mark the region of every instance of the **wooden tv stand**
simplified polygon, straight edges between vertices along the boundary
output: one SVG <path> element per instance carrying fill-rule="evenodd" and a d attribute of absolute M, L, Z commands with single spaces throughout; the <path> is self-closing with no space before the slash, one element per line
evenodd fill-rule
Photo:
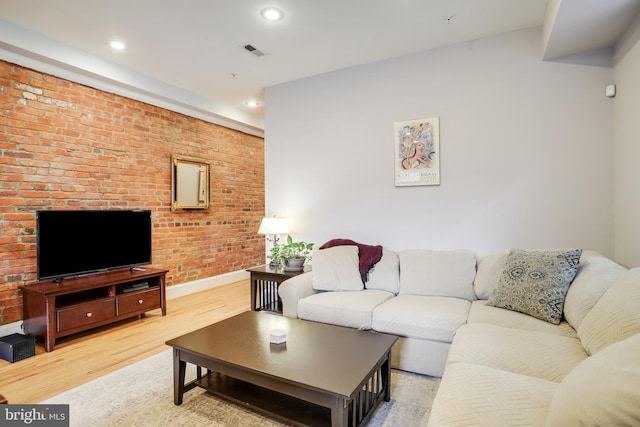
<path fill-rule="evenodd" d="M 166 289 L 165 278 L 168 270 L 149 268 L 141 268 L 123 269 L 64 279 L 60 282 L 46 281 L 20 286 L 23 296 L 23 316 L 25 333 L 36 337 L 44 342 L 45 351 L 49 352 L 53 350 L 57 338 L 105 325 L 135 316 L 143 317 L 145 312 L 161 307 L 162 315 L 166 315 Z"/>

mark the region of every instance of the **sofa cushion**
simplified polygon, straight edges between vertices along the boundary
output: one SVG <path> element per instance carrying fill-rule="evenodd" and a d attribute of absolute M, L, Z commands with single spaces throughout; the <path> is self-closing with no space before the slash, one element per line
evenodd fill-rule
<path fill-rule="evenodd" d="M 550 427 L 579 426 L 625 426 L 640 425 L 640 334 L 636 334 L 606 348 L 582 362 L 563 379 L 551 401 L 546 425 Z"/>
<path fill-rule="evenodd" d="M 379 332 L 394 334 L 405 337 L 416 338 L 446 342 L 451 342 L 456 331 L 459 327 L 465 324 L 471 303 L 467 300 L 456 298 L 409 295 L 400 295 L 376 307 L 373 311 L 372 328 Z"/>
<path fill-rule="evenodd" d="M 496 307 L 488 306 L 486 300 L 478 300 L 473 302 L 468 316 L 467 323 L 486 323 L 499 326 L 541 332 L 554 334 L 573 338 L 577 338 L 577 333 L 566 321 L 562 321 L 557 325 L 535 318 L 526 314 L 521 313 Z"/>
<path fill-rule="evenodd" d="M 369 272 L 368 280 L 365 284 L 366 289 L 374 289 L 388 291 L 397 294 L 399 290 L 399 260 L 396 252 L 383 248 L 383 254 L 381 259 L 373 267 Z"/>
<path fill-rule="evenodd" d="M 471 301 L 477 299 L 473 289 L 473 284 L 476 268 L 476 258 L 474 252 L 467 250 L 439 251 L 431 250 L 406 250 L 399 252 L 400 266 L 400 287 L 399 294 L 455 297 Z"/>
<path fill-rule="evenodd" d="M 312 256 L 313 260 L 313 288 L 317 290 L 332 291 L 345 291 L 349 290 L 354 291 L 363 289 L 364 285 L 359 270 L 358 246 L 337 246 L 329 248 L 314 251 Z"/>
<path fill-rule="evenodd" d="M 594 307 L 586 316 L 577 330 L 579 337 L 588 353 L 592 355 L 612 344 L 640 332 L 640 267 L 628 271 L 607 290 Z"/>
<path fill-rule="evenodd" d="M 577 272 L 581 249 L 563 250 L 532 250 L 512 249 L 508 256 L 497 286 L 490 297 L 488 305 L 521 312 L 554 324 L 559 324 L 562 317 L 564 302 L 568 289 Z"/>
<path fill-rule="evenodd" d="M 560 382 L 572 369 L 585 359 L 587 355 L 578 339 L 547 333 L 509 328 L 494 325 L 478 323 L 473 323 L 461 327 L 457 332 L 449 353 L 448 364 L 460 362 L 478 364 L 556 382 Z"/>
<path fill-rule="evenodd" d="M 543 426 L 550 403 L 559 384 L 541 379 L 474 364 L 457 363 L 447 365 L 428 420 L 428 427 L 485 426 Z"/>
<path fill-rule="evenodd" d="M 608 288 L 628 270 L 611 260 L 593 251 L 583 251 L 578 272 L 567 293 L 564 308 L 564 317 L 576 330 L 584 318 L 595 305 Z"/>
<path fill-rule="evenodd" d="M 391 367 L 397 369 L 440 378 L 445 370 L 447 356 L 451 343 L 423 339 L 407 338 L 400 336 L 393 348 L 391 354 Z"/>
<path fill-rule="evenodd" d="M 389 299 L 394 297 L 394 294 L 385 291 L 375 290 L 364 290 L 360 291 L 328 292 L 322 292 L 300 299 L 298 303 L 298 317 L 302 319 L 348 327 L 359 329 L 371 329 L 372 317 L 372 312 L 374 308 Z"/>
<path fill-rule="evenodd" d="M 504 269 L 508 254 L 507 252 L 500 252 L 491 254 L 478 258 L 477 269 L 476 275 L 474 281 L 474 290 L 478 298 L 486 300 L 489 299 L 493 291 L 497 286 L 501 274 Z"/>

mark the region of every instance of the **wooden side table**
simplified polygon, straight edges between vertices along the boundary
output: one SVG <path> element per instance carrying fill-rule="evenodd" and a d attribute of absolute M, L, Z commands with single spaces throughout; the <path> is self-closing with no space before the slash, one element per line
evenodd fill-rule
<path fill-rule="evenodd" d="M 267 264 L 247 269 L 251 276 L 251 309 L 254 311 L 264 310 L 282 313 L 282 302 L 278 295 L 278 287 L 285 280 L 303 273 L 311 271 L 311 266 L 306 265 L 302 271 L 285 271 L 281 268 L 272 267 Z"/>

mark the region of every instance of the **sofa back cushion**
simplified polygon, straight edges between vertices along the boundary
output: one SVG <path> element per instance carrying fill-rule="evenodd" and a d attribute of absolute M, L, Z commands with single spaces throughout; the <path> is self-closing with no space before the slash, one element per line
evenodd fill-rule
<path fill-rule="evenodd" d="M 377 262 L 369 272 L 368 279 L 364 286 L 368 289 L 381 290 L 397 294 L 399 291 L 399 260 L 398 255 L 396 252 L 383 248 L 382 258 Z"/>
<path fill-rule="evenodd" d="M 476 270 L 476 256 L 474 252 L 467 250 L 440 251 L 436 250 L 406 250 L 398 253 L 400 262 L 400 287 L 399 294 L 455 297 L 472 301 L 477 299 L 473 287 Z"/>
<path fill-rule="evenodd" d="M 491 254 L 478 258 L 477 271 L 474 282 L 474 290 L 478 298 L 481 299 L 488 300 L 496 287 L 505 265 L 508 256 L 508 252 L 501 252 Z"/>
<path fill-rule="evenodd" d="M 588 358 L 576 366 L 560 383 L 550 403 L 546 424 L 547 427 L 582 426 L 625 426 L 640 425 L 640 364 L 638 360 L 640 352 L 640 334 L 636 334 L 615 344 Z"/>
<path fill-rule="evenodd" d="M 564 308 L 564 316 L 567 321 L 573 328 L 577 330 L 584 318 L 595 305 L 609 287 L 625 273 L 627 269 L 607 258 L 593 251 L 583 251 L 580 261 L 578 272 L 567 293 Z"/>
<path fill-rule="evenodd" d="M 314 250 L 312 257 L 313 261 L 313 287 L 315 290 L 328 291 L 353 291 L 362 290 L 364 286 L 359 270 L 359 259 L 358 255 L 359 251 L 357 246 L 337 246 L 320 250 Z"/>
<path fill-rule="evenodd" d="M 588 314 L 584 318 L 577 331 L 583 346 L 588 354 L 592 355 L 614 343 L 640 332 L 640 274 L 640 267 L 629 270 L 608 289 Z"/>

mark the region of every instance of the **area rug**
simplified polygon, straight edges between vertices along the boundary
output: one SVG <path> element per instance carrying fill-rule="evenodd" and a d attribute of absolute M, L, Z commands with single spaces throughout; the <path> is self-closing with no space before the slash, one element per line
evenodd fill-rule
<path fill-rule="evenodd" d="M 186 392 L 182 406 L 174 406 L 173 399 L 172 351 L 168 350 L 65 392 L 41 403 L 70 405 L 70 427 L 138 426 L 142 427 L 181 426 L 187 427 L 210 426 L 256 427 L 288 425 L 217 398 L 198 388 Z M 439 379 L 396 370 L 392 370 L 391 381 L 391 401 L 381 403 L 367 426 L 416 426 L 425 425 L 439 384 Z M 196 377 L 195 367 L 187 364 L 187 381 Z"/>

